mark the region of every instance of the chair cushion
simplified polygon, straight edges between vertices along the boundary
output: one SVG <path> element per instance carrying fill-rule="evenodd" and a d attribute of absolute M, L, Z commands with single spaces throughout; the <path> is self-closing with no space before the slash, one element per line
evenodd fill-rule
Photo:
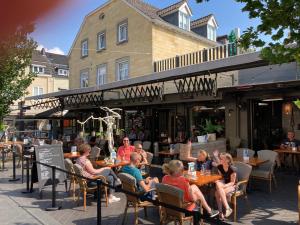
<path fill-rule="evenodd" d="M 255 169 L 253 169 L 251 173 L 251 176 L 265 178 L 269 178 L 270 174 L 271 173 L 267 170 Z"/>

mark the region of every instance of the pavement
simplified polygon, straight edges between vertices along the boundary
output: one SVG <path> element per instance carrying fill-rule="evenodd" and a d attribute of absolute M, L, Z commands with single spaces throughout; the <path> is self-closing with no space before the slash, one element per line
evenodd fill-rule
<path fill-rule="evenodd" d="M 26 187 L 26 183 L 21 184 L 21 181 L 9 182 L 12 174 L 12 164 L 9 162 L 5 164 L 9 171 L 0 172 L 0 225 L 36 225 L 40 224 L 49 225 L 96 225 L 96 213 L 97 205 L 96 200 L 92 197 L 88 198 L 86 211 L 83 210 L 82 197 L 78 205 L 65 191 L 64 184 L 58 184 L 57 200 L 57 204 L 62 207 L 59 211 L 46 211 L 45 209 L 51 206 L 51 186 L 45 188 L 43 192 L 43 199 L 40 199 L 38 192 L 37 184 L 34 185 L 35 192 L 30 194 L 22 194 Z M 255 181 L 251 182 L 251 189 L 248 195 L 248 202 L 242 198 L 238 200 L 238 222 L 234 223 L 229 220 L 225 221 L 231 224 L 276 225 L 283 225 L 298 224 L 297 191 L 297 187 L 299 180 L 299 175 L 292 175 L 290 171 L 277 171 L 277 179 L 278 187 L 270 194 L 268 191 L 268 182 L 260 181 Z M 109 204 L 106 208 L 104 201 L 102 204 L 102 224 L 109 225 L 117 225 L 122 223 L 124 209 L 125 209 L 126 196 L 120 192 L 114 194 L 121 198 L 121 202 Z M 144 218 L 143 210 L 139 210 L 139 224 L 159 224 L 159 220 L 158 209 L 154 207 L 148 211 L 148 219 Z M 129 209 L 126 224 L 133 224 L 134 216 L 133 209 Z M 151 171 L 152 175 L 162 176 L 160 167 L 156 167 Z M 17 168 L 17 177 L 20 179 L 21 169 Z"/>

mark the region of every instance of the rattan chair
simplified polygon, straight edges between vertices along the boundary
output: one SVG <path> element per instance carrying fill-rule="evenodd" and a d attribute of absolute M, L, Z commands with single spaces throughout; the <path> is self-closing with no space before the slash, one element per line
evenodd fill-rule
<path fill-rule="evenodd" d="M 76 186 L 77 180 L 75 175 L 67 174 L 67 178 L 70 180 L 69 191 L 71 190 L 71 185 L 72 187 L 72 193 L 73 199 L 75 202 L 76 192 Z M 75 174 L 74 165 L 70 159 L 66 158 L 65 160 L 64 158 L 65 166 L 66 170 L 71 173 L 74 174 Z"/>
<path fill-rule="evenodd" d="M 91 161 L 95 161 L 98 160 L 98 159 L 100 155 L 101 149 L 99 147 L 95 146 L 91 148 L 91 152 L 89 157 Z"/>
<path fill-rule="evenodd" d="M 86 179 L 82 178 L 83 174 L 83 169 L 80 165 L 76 164 L 74 164 L 74 170 L 76 175 L 80 175 L 76 177 L 76 178 L 79 185 L 78 196 L 78 197 L 77 201 L 79 205 L 80 193 L 81 191 L 83 194 L 83 199 L 84 211 L 86 211 L 86 197 L 87 193 L 91 193 L 94 194 L 97 190 L 97 186 L 95 186 L 89 187 Z M 106 206 L 108 206 L 108 199 L 107 186 L 102 185 L 105 194 Z M 103 176 L 95 176 L 94 178 L 96 182 L 97 179 L 101 179 L 103 183 L 107 183 L 106 180 L 107 179 Z M 98 196 L 98 198 L 101 198 L 101 196 Z"/>
<path fill-rule="evenodd" d="M 134 224 L 138 224 L 138 208 L 144 208 L 145 217 L 147 217 L 147 207 L 153 207 L 153 204 L 150 202 L 146 201 L 142 201 L 137 197 L 132 195 L 126 194 L 127 199 L 122 224 L 125 224 L 126 221 L 127 211 L 129 207 L 133 207 L 135 212 L 135 220 Z M 145 193 L 140 191 L 139 191 L 137 187 L 136 180 L 134 177 L 129 174 L 125 173 L 119 173 L 118 176 L 122 182 L 122 188 L 126 191 L 134 193 L 141 195 Z"/>
<path fill-rule="evenodd" d="M 148 151 L 150 151 L 151 146 L 151 142 L 149 141 L 144 141 L 142 144 L 143 150 Z"/>
<path fill-rule="evenodd" d="M 268 180 L 269 182 L 269 188 L 270 194 L 272 191 L 272 181 L 273 181 L 276 188 L 277 184 L 276 179 L 274 173 L 274 168 L 276 164 L 276 158 L 278 157 L 278 153 L 270 150 L 262 150 L 258 151 L 258 158 L 261 159 L 268 160 L 268 161 L 262 164 L 257 168 L 252 169 L 251 178 L 256 179 Z"/>
<path fill-rule="evenodd" d="M 23 155 L 23 146 L 20 144 L 15 144 L 14 149 L 15 147 L 16 155 L 18 158 L 17 168 L 18 167 L 22 166 L 21 165 L 22 155 L 23 157 L 22 153 Z"/>
<path fill-rule="evenodd" d="M 228 194 L 230 195 L 230 199 L 233 206 L 233 218 L 234 222 L 236 222 L 237 216 L 237 203 L 236 199 L 239 197 L 244 196 L 244 197 L 247 201 L 247 191 L 246 193 L 247 186 L 252 169 L 252 166 L 242 162 L 235 162 L 234 165 L 236 167 L 237 171 L 237 177 L 238 183 L 235 185 L 237 186 L 236 190 L 232 193 Z"/>
<path fill-rule="evenodd" d="M 156 185 L 156 189 L 158 196 L 158 198 L 160 202 L 168 204 L 173 205 L 180 208 L 186 208 L 194 203 L 189 202 L 189 203 L 184 202 L 184 194 L 182 190 L 176 187 L 169 185 L 160 183 Z M 174 221 L 176 225 L 177 221 L 181 225 L 186 221 L 190 221 L 188 222 L 193 223 L 193 217 L 191 216 L 185 216 L 185 214 L 169 208 L 165 207 L 161 207 L 160 210 L 160 220 L 161 224 L 165 224 Z"/>

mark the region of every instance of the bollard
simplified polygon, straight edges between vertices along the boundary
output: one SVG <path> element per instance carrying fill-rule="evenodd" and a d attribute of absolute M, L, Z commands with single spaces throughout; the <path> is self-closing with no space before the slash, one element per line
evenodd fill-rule
<path fill-rule="evenodd" d="M 193 214 L 193 224 L 195 225 L 199 225 L 200 223 L 199 224 L 200 221 L 199 216 L 199 212 L 198 211 L 194 211 Z"/>
<path fill-rule="evenodd" d="M 52 207 L 46 208 L 46 211 L 55 211 L 61 209 L 61 207 L 57 207 L 56 204 L 56 168 L 55 166 L 51 166 L 52 170 Z"/>
<path fill-rule="evenodd" d="M 29 157 L 27 156 L 25 156 L 26 160 L 26 191 L 21 192 L 24 194 L 31 193 L 32 193 L 29 189 L 29 178 L 30 180 L 29 175 Z M 23 171 L 23 168 L 22 169 Z"/>
<path fill-rule="evenodd" d="M 97 179 L 97 225 L 101 225 L 101 216 L 102 218 L 101 213 L 101 185 L 102 181 L 101 179 Z"/>
<path fill-rule="evenodd" d="M 20 178 L 16 178 L 16 154 L 15 150 L 16 152 L 15 145 L 13 145 L 13 178 L 8 181 L 12 182 L 20 180 Z"/>
<path fill-rule="evenodd" d="M 2 169 L 1 167 L 0 171 L 6 171 L 9 169 L 5 168 L 5 160 L 4 147 L 2 149 Z"/>

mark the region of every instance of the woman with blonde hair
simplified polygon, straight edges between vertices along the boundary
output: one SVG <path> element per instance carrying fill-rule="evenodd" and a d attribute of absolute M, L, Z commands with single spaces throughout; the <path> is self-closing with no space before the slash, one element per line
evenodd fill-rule
<path fill-rule="evenodd" d="M 222 204 L 225 208 L 225 217 L 229 217 L 231 215 L 232 211 L 228 203 L 226 195 L 234 191 L 236 187 L 235 185 L 236 183 L 236 169 L 232 166 L 233 160 L 231 155 L 227 153 L 221 153 L 220 156 L 220 163 L 217 167 L 220 175 L 222 175 L 223 179 L 224 180 L 217 181 L 216 184 L 216 190 L 215 195 L 218 206 L 219 214 L 220 219 L 224 219 L 223 211 L 222 208 Z"/>
<path fill-rule="evenodd" d="M 212 169 L 214 165 L 214 163 L 210 158 L 209 154 L 204 150 L 200 150 L 198 154 L 198 157 L 196 161 L 196 170 L 200 171 L 204 168 L 206 170 L 212 170 Z"/>
<path fill-rule="evenodd" d="M 81 156 L 77 159 L 76 164 L 80 165 L 83 169 L 83 175 L 84 177 L 94 179 L 92 178 L 98 175 L 101 175 L 105 177 L 109 185 L 113 186 L 117 186 L 121 185 L 121 181 L 120 180 L 112 170 L 108 167 L 104 167 L 99 169 L 95 169 L 92 164 L 88 157 L 90 154 L 91 150 L 91 146 L 88 144 L 81 144 L 79 148 L 79 152 Z M 111 192 L 109 189 L 109 203 L 117 202 L 121 200 L 118 198 L 111 194 Z M 90 184 L 88 185 L 95 185 L 93 181 L 88 183 Z"/>
<path fill-rule="evenodd" d="M 184 191 L 184 201 L 187 202 L 196 202 L 200 201 L 203 207 L 211 217 L 218 215 L 218 211 L 215 210 L 210 207 L 207 203 L 202 193 L 199 188 L 195 185 L 190 185 L 188 179 L 186 179 L 183 175 L 184 167 L 181 161 L 177 160 L 171 160 L 168 164 L 164 164 L 163 167 L 163 171 L 166 175 L 162 178 L 162 183 L 174 186 Z"/>

